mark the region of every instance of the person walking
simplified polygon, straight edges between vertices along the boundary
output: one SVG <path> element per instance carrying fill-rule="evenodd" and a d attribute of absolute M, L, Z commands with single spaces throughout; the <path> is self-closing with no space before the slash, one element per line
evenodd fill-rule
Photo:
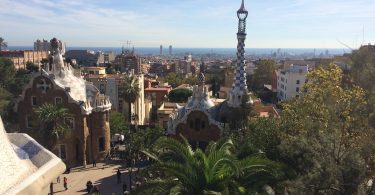
<path fill-rule="evenodd" d="M 94 158 L 93 163 L 93 167 L 96 167 L 96 160 Z"/>
<path fill-rule="evenodd" d="M 63 183 L 65 190 L 66 192 L 68 188 L 67 185 L 68 181 L 66 177 L 63 178 Z"/>
<path fill-rule="evenodd" d="M 121 182 L 121 175 L 120 168 L 118 168 L 117 173 L 117 183 L 120 184 Z"/>
<path fill-rule="evenodd" d="M 57 183 L 60 183 L 60 176 L 58 176 L 56 180 L 57 180 Z"/>

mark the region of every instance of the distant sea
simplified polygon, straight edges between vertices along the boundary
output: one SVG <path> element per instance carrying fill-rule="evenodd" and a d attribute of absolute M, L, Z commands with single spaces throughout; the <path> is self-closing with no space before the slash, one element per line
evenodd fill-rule
<path fill-rule="evenodd" d="M 345 53 L 349 53 L 351 51 L 347 49 L 337 48 L 318 48 L 314 49 L 308 48 L 246 48 L 246 54 L 251 55 L 269 55 L 275 53 L 286 53 L 290 55 L 295 55 L 314 54 L 318 55 L 322 53 L 326 54 L 327 50 L 330 55 L 341 55 Z M 236 55 L 236 48 L 173 48 L 171 52 L 175 55 L 182 55 L 186 54 L 199 55 L 211 54 L 228 55 Z M 122 47 L 67 47 L 66 50 L 81 50 L 104 51 L 112 51 L 117 54 L 121 53 Z M 158 55 L 160 51 L 160 48 L 146 47 L 139 47 L 134 49 L 137 54 L 146 55 Z M 34 47 L 26 46 L 9 46 L 8 49 L 13 50 L 32 50 Z M 163 50 L 163 54 L 167 55 L 169 51 L 167 47 Z"/>

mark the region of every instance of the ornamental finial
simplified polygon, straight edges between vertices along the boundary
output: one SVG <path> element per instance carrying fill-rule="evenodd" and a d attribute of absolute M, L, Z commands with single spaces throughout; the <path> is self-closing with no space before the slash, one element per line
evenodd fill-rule
<path fill-rule="evenodd" d="M 244 4 L 244 0 L 242 0 L 242 3 L 240 9 L 239 8 L 238 12 L 247 12 L 247 10 L 245 8 Z"/>

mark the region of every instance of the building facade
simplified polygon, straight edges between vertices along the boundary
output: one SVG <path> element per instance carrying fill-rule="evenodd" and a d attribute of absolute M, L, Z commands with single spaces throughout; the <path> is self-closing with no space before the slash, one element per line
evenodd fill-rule
<path fill-rule="evenodd" d="M 123 73 L 129 73 L 133 72 L 136 74 L 141 74 L 143 70 L 141 66 L 141 59 L 139 56 L 135 55 L 134 50 L 132 51 L 127 50 L 123 50 L 121 54 L 116 56 L 114 63 L 120 66 L 120 71 Z"/>
<path fill-rule="evenodd" d="M 51 40 L 51 56 L 53 59 L 50 65 L 35 74 L 30 82 L 24 89 L 21 96 L 17 100 L 15 108 L 18 115 L 19 124 L 21 131 L 30 135 L 43 144 L 48 143 L 51 138 L 43 136 L 40 132 L 40 121 L 36 116 L 34 110 L 40 106 L 47 103 L 57 105 L 61 107 L 66 108 L 69 115 L 62 119 L 68 129 L 65 130 L 66 134 L 58 139 L 56 146 L 51 150 L 57 155 L 66 163 L 68 167 L 79 165 L 85 165 L 93 160 L 103 160 L 110 151 L 110 141 L 109 112 L 111 108 L 111 103 L 108 96 L 101 94 L 97 88 L 91 83 L 87 82 L 80 77 L 75 76 L 71 66 L 63 61 L 63 54 L 57 45 L 60 41 L 55 38 Z"/>
<path fill-rule="evenodd" d="M 277 81 L 277 98 L 282 101 L 288 101 L 294 98 L 298 98 L 301 94 L 302 88 L 306 81 L 306 77 L 309 71 L 309 66 L 307 65 L 293 65 L 292 63 L 292 65 L 285 69 L 279 70 L 276 71 Z"/>
<path fill-rule="evenodd" d="M 105 67 L 85 67 L 83 70 L 85 80 L 92 82 L 94 86 L 98 88 L 100 92 L 108 96 L 112 104 L 112 109 L 123 114 L 127 119 L 129 112 L 128 104 L 122 96 L 119 90 L 121 84 L 125 81 L 127 76 L 128 78 L 132 74 L 105 74 Z M 134 74 L 133 76 L 137 77 L 138 81 L 138 86 L 140 90 L 139 95 L 134 103 L 131 104 L 131 109 L 132 115 L 137 117 L 136 121 L 137 121 L 139 125 L 144 125 L 148 123 L 150 119 L 151 100 L 145 99 L 144 80 L 144 74 Z"/>
<path fill-rule="evenodd" d="M 203 73 L 198 74 L 198 80 L 199 84 L 194 87 L 193 92 L 193 96 L 189 98 L 189 99 L 185 106 L 179 106 L 177 103 L 177 109 L 174 113 L 170 115 L 167 131 L 168 135 L 177 139 L 181 139 L 180 135 L 184 136 L 189 142 L 193 148 L 204 148 L 208 145 L 210 141 L 216 141 L 220 139 L 224 127 L 223 124 L 216 120 L 215 121 L 216 108 L 214 103 L 209 96 L 208 90 L 205 86 L 205 77 Z"/>
<path fill-rule="evenodd" d="M 34 51 L 49 51 L 50 49 L 50 45 L 49 41 L 43 39 L 42 41 L 38 39 L 35 43 L 34 41 Z"/>
<path fill-rule="evenodd" d="M 40 66 L 42 65 L 41 61 L 48 58 L 48 52 L 46 51 L 36 51 L 28 50 L 24 50 L 22 51 L 0 51 L 0 57 L 4 57 L 9 59 L 13 62 L 16 69 L 26 69 L 26 66 L 27 62 L 30 62 Z"/>

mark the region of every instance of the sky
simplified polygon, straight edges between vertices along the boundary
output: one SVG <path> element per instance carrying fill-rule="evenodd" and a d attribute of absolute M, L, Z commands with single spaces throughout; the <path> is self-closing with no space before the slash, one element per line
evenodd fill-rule
<path fill-rule="evenodd" d="M 49 39 L 56 37 L 65 42 L 67 46 L 108 47 L 116 47 L 127 46 L 127 40 L 136 47 L 155 47 L 173 45 L 173 47 L 220 48 L 235 48 L 237 43 L 236 35 L 238 22 L 236 11 L 240 8 L 241 0 L 0 0 L 0 36 L 7 41 L 9 46 L 31 46 L 36 39 Z M 247 32 L 246 47 L 251 48 L 343 48 L 347 47 L 356 48 L 362 44 L 375 43 L 375 0 L 245 0 L 245 6 L 249 13 L 247 20 Z"/>

